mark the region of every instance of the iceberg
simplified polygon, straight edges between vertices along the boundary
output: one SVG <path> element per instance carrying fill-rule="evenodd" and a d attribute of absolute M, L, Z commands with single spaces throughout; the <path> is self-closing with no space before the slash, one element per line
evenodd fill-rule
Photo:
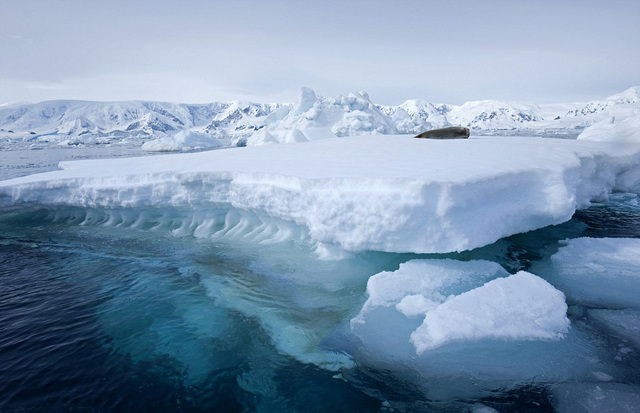
<path fill-rule="evenodd" d="M 325 139 L 310 142 L 227 149 L 205 152 L 134 158 L 61 162 L 61 170 L 0 182 L 0 207 L 36 205 L 117 208 L 177 207 L 203 210 L 221 208 L 282 220 L 302 228 L 312 240 L 349 251 L 373 250 L 391 252 L 439 253 L 468 250 L 490 244 L 501 238 L 568 221 L 577 209 L 588 207 L 591 201 L 605 199 L 612 190 L 636 191 L 640 190 L 640 145 L 555 139 L 511 137 L 472 137 L 466 140 L 440 141 L 414 139 L 406 134 Z"/>

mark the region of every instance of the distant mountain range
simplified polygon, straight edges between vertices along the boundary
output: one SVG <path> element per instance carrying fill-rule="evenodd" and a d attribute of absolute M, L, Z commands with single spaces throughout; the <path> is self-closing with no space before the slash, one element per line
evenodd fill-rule
<path fill-rule="evenodd" d="M 397 106 L 376 105 L 364 92 L 334 98 L 317 96 L 312 89 L 303 88 L 296 102 L 292 104 L 277 103 L 265 104 L 246 102 L 218 102 L 207 104 L 186 104 L 145 101 L 103 102 L 60 100 L 28 104 L 0 104 L 0 142 L 31 142 L 35 144 L 68 144 L 105 143 L 122 140 L 161 138 L 186 130 L 207 134 L 222 141 L 226 145 L 237 145 L 303 141 L 330 136 L 349 136 L 359 134 L 416 134 L 428 129 L 453 125 L 470 127 L 474 134 L 556 135 L 574 137 L 589 125 L 609 117 L 625 117 L 640 114 L 640 87 L 633 87 L 621 93 L 602 100 L 583 103 L 543 104 L 504 102 L 489 100 L 468 102 L 461 105 L 435 104 L 420 100 L 409 100 Z"/>

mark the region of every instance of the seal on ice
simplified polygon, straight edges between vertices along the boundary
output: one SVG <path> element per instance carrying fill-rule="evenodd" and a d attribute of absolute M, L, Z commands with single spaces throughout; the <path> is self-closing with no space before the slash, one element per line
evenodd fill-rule
<path fill-rule="evenodd" d="M 443 139 L 467 139 L 470 135 L 470 129 L 465 127 L 456 126 L 447 127 L 438 129 L 434 129 L 426 131 L 415 136 L 414 138 Z"/>

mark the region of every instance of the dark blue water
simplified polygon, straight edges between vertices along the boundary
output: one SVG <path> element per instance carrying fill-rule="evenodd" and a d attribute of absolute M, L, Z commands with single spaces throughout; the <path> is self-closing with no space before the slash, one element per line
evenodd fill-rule
<path fill-rule="evenodd" d="M 26 211 L 4 211 L 0 216 L 0 411 L 7 411 L 346 411 L 468 411 L 477 401 L 502 411 L 552 411 L 554 399 L 549 389 L 543 386 L 525 386 L 472 399 L 429 401 L 411 381 L 359 364 L 343 370 L 321 369 L 316 361 L 332 357 L 332 343 L 314 342 L 315 335 L 324 336 L 362 304 L 367 278 L 380 271 L 395 269 L 402 262 L 419 256 L 408 254 L 364 253 L 338 261 L 321 261 L 311 257 L 312 246 L 299 239 L 268 245 L 225 239 L 221 240 L 172 235 L 171 227 L 157 230 L 158 211 L 138 211 L 136 217 L 145 216 L 146 224 L 106 225 L 114 211 L 56 210 L 37 209 Z M 581 236 L 640 237 L 640 210 L 636 196 L 623 194 L 579 213 L 568 223 L 507 238 L 483 249 L 446 256 L 464 260 L 481 258 L 495 260 L 513 273 L 556 252 L 559 240 Z M 163 212 L 162 219 L 178 219 L 181 211 Z M 320 349 L 297 352 L 296 347 L 311 343 Z M 631 372 L 626 375 L 631 383 L 640 383 L 640 376 Z M 299 336 L 287 330 L 292 326 L 302 332 Z M 608 340 L 597 331 L 594 340 Z M 571 321 L 580 323 L 579 314 Z"/>
<path fill-rule="evenodd" d="M 222 277 L 251 272 L 250 257 L 229 258 L 229 246 L 197 243 L 168 236 L 73 225 L 71 217 L 54 224 L 48 212 L 5 214 L 0 221 L 0 411 L 251 411 L 256 409 L 276 411 L 376 410 L 381 402 L 335 377 L 336 373 L 298 362 L 277 352 L 258 323 L 244 314 L 219 306 L 206 292 L 195 268 L 203 262 Z"/>

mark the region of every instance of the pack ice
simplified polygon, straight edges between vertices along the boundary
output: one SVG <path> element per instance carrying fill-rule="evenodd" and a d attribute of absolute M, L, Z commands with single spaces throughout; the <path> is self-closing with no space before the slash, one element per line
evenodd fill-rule
<path fill-rule="evenodd" d="M 62 170 L 0 182 L 0 206 L 24 204 L 64 205 L 87 207 L 161 208 L 166 206 L 193 208 L 227 208 L 256 215 L 267 221 L 277 218 L 305 229 L 312 240 L 351 251 L 372 250 L 395 252 L 438 253 L 467 250 L 489 244 L 503 237 L 567 221 L 577 209 L 587 207 L 592 200 L 603 199 L 613 190 L 637 190 L 640 186 L 640 144 L 630 143 L 512 137 L 473 137 L 464 141 L 416 140 L 407 135 L 336 138 L 304 143 L 227 149 L 206 152 L 135 158 L 65 162 L 60 164 Z"/>
<path fill-rule="evenodd" d="M 627 308 L 640 309 L 640 302 L 638 298 L 640 294 L 640 240 L 625 238 L 579 238 L 564 241 L 558 252 L 551 257 L 550 262 L 542 262 L 536 270 L 546 279 L 565 293 L 570 302 L 591 307 L 622 309 Z"/>
<path fill-rule="evenodd" d="M 510 275 L 497 263 L 480 260 L 466 262 L 446 259 L 416 259 L 400 265 L 399 270 L 379 273 L 370 278 L 367 285 L 368 298 L 360 311 L 350 322 L 349 330 L 357 342 L 353 350 L 356 358 L 386 371 L 412 372 L 420 375 L 419 385 L 429 397 L 436 399 L 468 395 L 497 388 L 514 388 L 525 383 L 547 383 L 588 376 L 597 367 L 597 351 L 579 330 L 570 328 L 564 294 L 536 275 L 523 271 Z"/>

